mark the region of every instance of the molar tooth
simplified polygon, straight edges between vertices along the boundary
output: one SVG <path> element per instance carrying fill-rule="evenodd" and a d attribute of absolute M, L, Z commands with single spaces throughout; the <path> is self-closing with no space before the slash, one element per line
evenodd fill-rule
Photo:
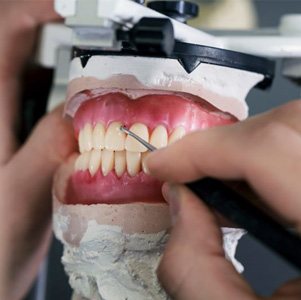
<path fill-rule="evenodd" d="M 116 151 L 115 154 L 115 172 L 118 177 L 121 177 L 126 170 L 126 151 Z"/>
<path fill-rule="evenodd" d="M 150 144 L 151 144 L 157 148 L 162 148 L 167 146 L 168 139 L 168 135 L 167 131 L 165 127 L 161 125 L 160 125 L 154 129 L 150 138 Z"/>
<path fill-rule="evenodd" d="M 83 145 L 84 151 L 90 151 L 92 148 L 92 131 L 93 133 L 92 125 L 89 123 L 87 123 L 84 128 L 83 131 Z"/>
<path fill-rule="evenodd" d="M 84 145 L 84 134 L 83 130 L 84 129 L 80 130 L 78 138 L 79 150 L 80 153 L 83 153 L 85 148 Z"/>
<path fill-rule="evenodd" d="M 110 124 L 107 130 L 105 137 L 105 148 L 109 150 L 119 151 L 123 151 L 126 138 L 126 134 L 120 130 L 120 128 L 122 125 L 122 123 L 118 122 L 114 122 Z"/>
<path fill-rule="evenodd" d="M 132 137 L 128 135 L 126 139 L 125 145 L 125 149 L 128 151 L 135 152 L 146 152 L 147 150 L 147 148 L 137 141 Z M 130 131 L 131 131 L 143 139 L 147 142 L 149 142 L 149 134 L 147 126 L 141 123 L 136 123 L 130 127 Z"/>
<path fill-rule="evenodd" d="M 89 171 L 92 177 L 93 176 L 97 173 L 97 172 L 101 164 L 101 150 L 92 150 L 91 152 L 89 164 Z"/>
<path fill-rule="evenodd" d="M 103 124 L 98 122 L 93 131 L 93 148 L 96 149 L 104 149 L 105 143 L 105 128 Z"/>
<path fill-rule="evenodd" d="M 139 152 L 132 152 L 126 151 L 126 155 L 127 171 L 129 175 L 133 177 L 134 176 L 138 174 L 141 168 L 141 153 Z"/>
<path fill-rule="evenodd" d="M 114 152 L 109 150 L 106 150 L 106 149 L 102 151 L 102 172 L 104 176 L 106 176 L 110 173 L 109 172 L 113 170 L 114 164 Z"/>
<path fill-rule="evenodd" d="M 168 144 L 171 144 L 182 138 L 184 135 L 185 137 L 186 132 L 185 128 L 181 126 L 173 130 L 173 131 L 169 138 Z"/>

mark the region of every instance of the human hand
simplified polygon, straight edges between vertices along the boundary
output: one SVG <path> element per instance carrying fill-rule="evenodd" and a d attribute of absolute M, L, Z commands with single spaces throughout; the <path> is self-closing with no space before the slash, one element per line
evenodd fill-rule
<path fill-rule="evenodd" d="M 300 199 L 301 189 L 300 183 L 301 169 L 301 100 L 288 104 L 262 115 L 257 116 L 240 123 L 223 127 L 211 128 L 205 131 L 199 131 L 188 135 L 173 145 L 149 155 L 146 164 L 151 174 L 165 181 L 177 183 L 183 183 L 209 176 L 225 180 L 245 180 L 261 198 L 259 204 L 269 209 L 271 213 L 279 217 L 288 225 L 293 227 L 301 234 L 301 203 Z M 158 275 L 162 284 L 173 299 L 205 300 L 238 299 L 260 299 L 229 262 L 224 257 L 222 238 L 217 219 L 205 204 L 198 200 L 194 194 L 181 185 L 164 184 L 163 193 L 169 204 L 174 224 L 170 239 L 158 270 Z M 301 279 L 299 278 L 280 287 L 270 299 L 288 299 L 292 300 L 301 298 Z"/>
<path fill-rule="evenodd" d="M 16 136 L 17 131 L 20 78 L 24 67 L 33 49 L 35 39 L 38 28 L 41 23 L 58 18 L 52 9 L 53 2 L 49 0 L 31 1 L 14 1 L 0 0 L 0 94 L 0 134 L 1 138 L 0 149 L 0 293 L 0 299 L 21 299 L 30 287 L 38 271 L 39 266 L 47 251 L 50 239 L 51 203 L 51 190 L 53 174 L 58 166 L 75 148 L 71 126 L 62 117 L 62 107 L 49 115 L 41 121 L 24 146 L 19 147 Z"/>

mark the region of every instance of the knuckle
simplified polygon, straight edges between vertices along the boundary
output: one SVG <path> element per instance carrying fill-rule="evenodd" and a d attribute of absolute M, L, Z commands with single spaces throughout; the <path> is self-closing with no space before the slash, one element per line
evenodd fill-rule
<path fill-rule="evenodd" d="M 298 120 L 300 119 L 301 111 L 301 100 L 296 100 L 286 103 L 286 104 L 279 107 L 278 107 L 272 111 L 271 118 L 278 120 L 281 122 L 288 124 L 291 120 L 297 119 Z"/>
<path fill-rule="evenodd" d="M 269 142 L 274 141 L 282 140 L 284 131 L 287 131 L 287 127 L 283 122 L 275 120 L 271 120 L 271 121 L 266 122 L 257 127 L 254 131 L 250 133 L 251 135 L 250 142 L 251 140 L 252 145 L 258 145 Z"/>
<path fill-rule="evenodd" d="M 298 114 L 300 117 L 301 109 L 301 99 L 299 99 L 297 100 L 291 101 L 284 105 L 278 108 L 281 112 L 282 111 L 286 112 L 292 115 L 294 115 Z"/>

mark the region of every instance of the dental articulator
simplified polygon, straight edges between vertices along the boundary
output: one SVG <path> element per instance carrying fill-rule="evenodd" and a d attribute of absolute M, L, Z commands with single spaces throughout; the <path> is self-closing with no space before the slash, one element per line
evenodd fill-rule
<path fill-rule="evenodd" d="M 157 71 L 162 73 L 168 67 L 170 71 L 175 73 L 175 78 L 182 77 L 206 87 L 203 92 L 209 102 L 219 91 L 214 79 L 220 72 L 223 79 L 224 93 L 230 97 L 234 96 L 243 99 L 252 87 L 267 89 L 273 83 L 275 64 L 273 59 L 280 58 L 284 60 L 282 74 L 296 82 L 301 80 L 301 15 L 291 15 L 283 17 L 279 28 L 271 34 L 266 35 L 257 31 L 255 35 L 245 34 L 236 35 L 222 34 L 218 37 L 186 25 L 188 19 L 197 15 L 198 8 L 196 4 L 184 1 L 149 1 L 146 7 L 143 1 L 117 0 L 55 0 L 56 11 L 65 19 L 65 25 L 50 25 L 45 28 L 39 55 L 39 60 L 43 66 L 55 67 L 56 71 L 54 83 L 49 102 L 49 108 L 55 106 L 58 101 L 64 98 L 70 66 L 69 56 L 79 59 L 83 68 L 93 56 L 98 55 L 104 63 L 117 61 L 122 63 L 122 59 L 137 57 L 137 65 L 126 66 L 132 76 L 136 76 L 140 65 L 159 61 L 158 65 L 152 63 L 153 69 L 147 70 L 155 76 Z M 301 249 L 301 239 L 256 208 L 238 194 L 219 181 L 211 178 L 198 181 L 186 185 L 205 202 L 233 222 L 242 227 L 301 271 L 301 257 L 296 249 Z M 120 129 L 136 139 L 151 151 L 157 150 L 138 136 L 123 127 Z M 240 102 L 236 117 L 243 120 L 246 116 L 244 102 Z M 239 80 L 242 75 L 246 78 L 240 90 L 232 90 L 231 85 Z M 158 82 L 149 80 L 149 88 L 157 88 Z M 217 108 L 224 109 L 224 103 L 220 101 Z M 188 92 L 179 88 L 178 92 Z M 207 79 L 202 77 L 206 71 Z"/>

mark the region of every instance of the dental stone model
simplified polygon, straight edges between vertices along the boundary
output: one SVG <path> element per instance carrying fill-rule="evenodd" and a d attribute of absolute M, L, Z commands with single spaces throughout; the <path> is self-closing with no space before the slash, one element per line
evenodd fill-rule
<path fill-rule="evenodd" d="M 79 155 L 70 158 L 69 162 L 62 166 L 56 177 L 54 191 L 54 230 L 56 235 L 63 243 L 65 248 L 62 260 L 70 279 L 70 283 L 76 294 L 88 299 L 168 299 L 156 279 L 156 270 L 168 238 L 170 223 L 167 205 L 162 198 L 160 189 L 161 183 L 143 172 L 143 160 L 146 154 L 146 149 L 118 129 L 123 124 L 158 148 L 163 147 L 179 139 L 192 130 L 233 123 L 238 118 L 244 118 L 247 114 L 244 97 L 248 89 L 261 80 L 263 76 L 243 71 L 220 68 L 218 73 L 215 66 L 205 65 L 206 73 L 196 69 L 195 78 L 184 73 L 179 76 L 172 64 L 158 80 L 158 73 L 142 71 L 139 66 L 152 65 L 153 70 L 165 61 L 161 59 L 121 57 L 129 63 L 129 74 L 119 73 L 123 65 L 119 58 L 106 57 L 107 65 L 102 56 L 92 56 L 84 68 L 79 58 L 74 58 L 72 63 L 66 111 L 73 119 L 75 133 L 79 143 Z M 224 234 L 226 254 L 241 271 L 241 267 L 234 259 L 236 244 L 242 234 L 241 230 L 225 229 Z M 222 105 L 227 114 L 216 107 Z M 212 84 L 204 86 L 205 78 Z M 240 76 L 243 72 L 245 81 L 241 82 Z M 169 91 L 170 85 L 166 82 L 171 82 L 173 91 Z M 210 101 L 202 100 L 206 96 Z M 198 91 L 193 89 L 199 85 Z M 116 64 L 111 63 L 115 58 Z"/>
<path fill-rule="evenodd" d="M 164 147 L 178 140 L 191 131 L 229 124 L 247 118 L 248 112 L 245 98 L 249 90 L 264 79 L 264 75 L 259 72 L 252 72 L 236 68 L 204 63 L 198 64 L 189 72 L 183 68 L 178 59 L 126 54 L 106 53 L 89 49 L 84 51 L 75 51 L 71 64 L 66 107 L 65 113 L 73 118 L 74 132 L 79 144 L 79 153 L 72 156 L 60 169 L 56 175 L 53 190 L 54 206 L 53 223 L 55 235 L 64 245 L 64 253 L 62 259 L 71 286 L 74 290 L 73 300 L 87 299 L 98 300 L 137 300 L 146 299 L 162 300 L 169 299 L 157 280 L 156 270 L 168 239 L 170 227 L 168 207 L 161 194 L 162 183 L 144 173 L 143 162 L 148 150 L 120 131 L 122 124 L 158 148 Z M 225 256 L 233 262 L 238 271 L 242 271 L 242 267 L 234 258 L 237 242 L 243 234 L 243 230 L 223 228 Z"/>

